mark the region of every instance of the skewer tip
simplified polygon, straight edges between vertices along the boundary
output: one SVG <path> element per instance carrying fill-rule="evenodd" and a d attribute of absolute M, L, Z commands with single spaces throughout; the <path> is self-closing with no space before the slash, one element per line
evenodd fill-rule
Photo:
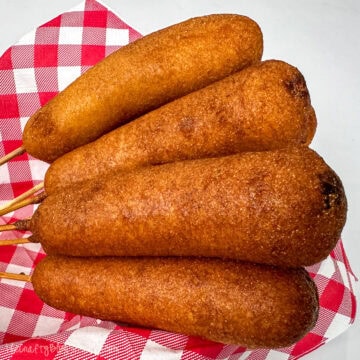
<path fill-rule="evenodd" d="M 31 197 L 21 201 L 19 201 L 8 206 L 6 206 L 2 208 L 0 208 L 0 216 L 3 216 L 11 212 L 19 209 L 32 204 L 37 204 L 41 202 L 42 202 L 42 200 L 46 198 L 46 194 L 45 191 L 43 191 L 37 195 Z"/>
<path fill-rule="evenodd" d="M 33 242 L 28 238 L 18 238 L 16 239 L 12 239 L 0 240 L 0 246 L 15 245 L 31 243 Z"/>
<path fill-rule="evenodd" d="M 0 216 L 4 215 L 8 213 L 21 207 L 23 207 L 29 204 L 36 203 L 35 201 L 37 201 L 40 194 L 33 196 L 35 197 L 29 197 L 44 188 L 44 182 L 40 182 L 40 183 L 36 185 L 32 188 L 26 191 L 20 195 L 16 197 L 4 205 L 0 207 Z M 16 205 L 20 206 L 17 208 L 13 207 Z M 40 201 L 42 200 L 41 198 Z"/>
<path fill-rule="evenodd" d="M 23 146 L 20 146 L 20 147 L 12 151 L 6 155 L 1 158 L 0 159 L 0 166 L 6 163 L 17 156 L 21 155 L 21 154 L 25 153 L 26 150 L 25 149 Z"/>
<path fill-rule="evenodd" d="M 0 272 L 0 278 L 2 278 L 12 280 L 22 281 L 27 282 L 31 282 L 31 275 L 27 275 L 22 273 L 18 274 L 12 273 Z"/>

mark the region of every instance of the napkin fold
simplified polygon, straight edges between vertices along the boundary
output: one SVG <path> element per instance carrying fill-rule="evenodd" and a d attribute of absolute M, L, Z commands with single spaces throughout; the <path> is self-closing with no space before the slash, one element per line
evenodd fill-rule
<path fill-rule="evenodd" d="M 296 359 L 324 344 L 347 329 L 355 319 L 356 303 L 353 287 L 356 278 L 352 272 L 341 239 L 335 249 L 325 261 L 308 268 L 318 287 L 321 307 L 318 323 L 312 331 L 299 342 L 288 348 L 273 350 L 264 349 L 250 350 L 234 345 L 226 345 L 178 334 L 174 334 L 163 331 L 131 327 L 55 310 L 42 302 L 35 294 L 30 283 L 0 279 L 0 359 L 149 359 L 156 358 L 176 360 L 197 359 Z M 0 59 L 0 157 L 22 145 L 21 136 L 26 120 L 39 108 L 90 67 L 118 48 L 142 36 L 101 3 L 94 0 L 85 0 L 74 8 L 58 16 L 27 34 L 5 52 Z M 43 180 L 48 165 L 25 154 L 0 167 L 0 205 L 22 193 Z M 29 274 L 44 255 L 39 243 L 2 247 L 0 253 L 0 271 Z M 35 207 L 29 206 L 0 219 L 0 224 L 31 216 Z M 25 234 L 15 231 L 0 234 L 0 239 L 21 237 Z"/>

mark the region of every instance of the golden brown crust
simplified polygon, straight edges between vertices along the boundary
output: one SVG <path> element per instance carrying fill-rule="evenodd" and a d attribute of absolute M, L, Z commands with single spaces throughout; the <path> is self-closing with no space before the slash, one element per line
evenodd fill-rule
<path fill-rule="evenodd" d="M 70 312 L 108 320 L 117 321 L 198 336 L 220 342 L 241 345 L 251 348 L 272 348 L 288 346 L 296 342 L 312 329 L 318 317 L 318 299 L 316 287 L 304 268 L 284 269 L 261 265 L 216 259 L 176 258 L 117 258 L 83 259 L 48 256 L 36 266 L 32 280 L 34 288 L 39 297 L 50 306 Z"/>
<path fill-rule="evenodd" d="M 44 161 L 52 162 L 61 155 L 79 146 L 87 143 L 129 120 L 178 97 L 205 86 L 238 70 L 260 59 L 262 55 L 262 35 L 259 26 L 252 20 L 244 16 L 228 14 L 216 14 L 191 19 L 148 35 L 116 51 L 84 74 L 32 116 L 26 125 L 23 137 L 24 145 L 28 153 Z"/>
<path fill-rule="evenodd" d="M 306 266 L 323 260 L 335 246 L 345 222 L 347 206 L 343 187 L 339 178 L 314 151 L 303 146 L 298 148 L 240 154 L 224 157 L 179 162 L 138 169 L 125 174 L 114 174 L 106 178 L 84 183 L 66 191 L 49 195 L 38 208 L 31 221 L 31 230 L 35 239 L 41 242 L 48 253 L 78 256 L 102 256 L 106 255 L 133 256 L 154 256 L 173 255 L 223 257 L 277 265 Z"/>
<path fill-rule="evenodd" d="M 239 72 L 161 107 L 105 135 L 96 141 L 78 148 L 56 160 L 49 168 L 45 177 L 45 188 L 48 194 L 74 183 L 101 176 L 112 170 L 125 171 L 137 167 L 152 164 L 160 164 L 180 160 L 227 155 L 245 151 L 260 151 L 310 143 L 315 132 L 316 119 L 304 78 L 296 68 L 282 61 L 270 60 L 250 66 Z"/>

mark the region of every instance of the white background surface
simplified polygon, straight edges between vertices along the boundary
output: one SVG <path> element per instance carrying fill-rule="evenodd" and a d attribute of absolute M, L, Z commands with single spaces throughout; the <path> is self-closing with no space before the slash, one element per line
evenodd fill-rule
<path fill-rule="evenodd" d="M 360 0 L 299 0 L 295 1 L 283 0 L 170 0 L 105 0 L 101 2 L 115 11 L 124 21 L 141 33 L 145 34 L 163 27 L 190 17 L 212 13 L 231 12 L 250 16 L 261 26 L 264 36 L 264 59 L 274 58 L 284 60 L 299 68 L 305 77 L 318 118 L 318 126 L 316 135 L 311 147 L 318 151 L 343 180 L 348 199 L 349 210 L 347 223 L 343 232 L 344 246 L 355 274 L 360 276 L 360 131 L 360 9 Z M 0 54 L 4 51 L 22 36 L 31 30 L 81 2 L 80 0 L 63 0 L 59 1 L 39 0 L 0 0 Z M 359 359 L 360 327 L 358 318 L 350 329 L 303 359 Z M 358 301 L 360 296 L 357 290 Z"/>

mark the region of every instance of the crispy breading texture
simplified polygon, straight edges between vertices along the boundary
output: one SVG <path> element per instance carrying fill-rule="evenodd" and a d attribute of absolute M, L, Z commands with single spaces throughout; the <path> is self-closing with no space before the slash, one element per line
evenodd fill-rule
<path fill-rule="evenodd" d="M 80 184 L 64 192 L 55 193 L 47 197 L 34 213 L 30 225 L 34 240 L 41 242 L 48 253 L 75 256 L 170 256 L 174 255 L 234 258 L 261 263 L 291 266 L 307 266 L 323 260 L 335 246 L 345 222 L 347 206 L 344 190 L 340 179 L 318 154 L 304 146 L 288 149 L 240 154 L 224 157 L 192 160 L 142 168 L 123 174 L 117 174 Z"/>
<path fill-rule="evenodd" d="M 215 14 L 190 19 L 153 33 L 119 49 L 101 61 L 76 80 L 32 116 L 27 123 L 23 135 L 24 145 L 28 153 L 39 159 L 50 162 L 73 149 L 89 142 L 129 120 L 174 99 L 198 89 L 239 70 L 252 63 L 260 60 L 263 48 L 262 35 L 260 28 L 254 21 L 244 16 L 232 14 Z"/>
<path fill-rule="evenodd" d="M 45 177 L 45 187 L 47 194 L 78 182 L 103 176 L 111 170 L 124 171 L 141 166 L 166 163 L 181 160 L 227 155 L 245 151 L 260 151 L 310 143 L 316 130 L 316 118 L 304 78 L 298 69 L 282 61 L 268 60 L 245 69 L 195 92 L 167 104 L 105 135 L 94 142 L 78 148 L 59 158 L 49 168 Z"/>
<path fill-rule="evenodd" d="M 316 286 L 303 268 L 289 269 L 231 261 L 224 261 L 217 259 L 173 258 L 88 258 L 84 259 L 48 256 L 36 266 L 32 279 L 35 291 L 43 301 L 53 307 L 74 313 L 107 320 L 117 321 L 174 332 L 198 336 L 218 342 L 241 345 L 251 348 L 272 348 L 288 346 L 296 342 L 312 329 L 318 317 L 318 298 Z"/>

